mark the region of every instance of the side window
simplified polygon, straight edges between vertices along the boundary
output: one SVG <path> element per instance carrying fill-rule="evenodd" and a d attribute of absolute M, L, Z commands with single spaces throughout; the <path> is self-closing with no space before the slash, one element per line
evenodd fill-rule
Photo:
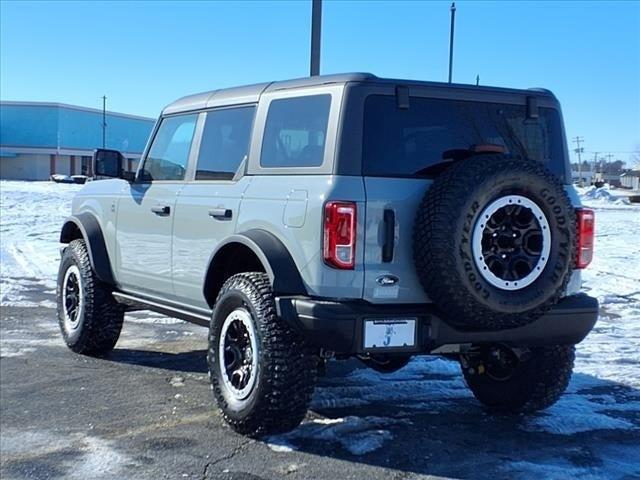
<path fill-rule="evenodd" d="M 156 134 L 140 174 L 143 181 L 171 180 L 183 180 L 185 173 L 196 123 L 197 115 L 191 114 L 164 118 Z"/>
<path fill-rule="evenodd" d="M 269 107 L 264 135 L 260 162 L 262 167 L 314 167 L 322 165 L 324 157 L 324 152 L 331 98 L 329 94 L 318 95 L 276 100 L 272 101 Z"/>
<path fill-rule="evenodd" d="M 249 143 L 253 122 L 255 106 L 232 108 L 207 112 L 205 122 L 204 129 L 199 152 L 195 180 L 229 180 L 233 178 L 243 160 L 248 153 Z"/>

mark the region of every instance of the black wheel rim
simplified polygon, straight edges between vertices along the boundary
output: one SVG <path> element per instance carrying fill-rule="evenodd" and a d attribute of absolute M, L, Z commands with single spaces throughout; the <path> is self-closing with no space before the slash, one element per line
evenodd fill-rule
<path fill-rule="evenodd" d="M 516 290 L 527 286 L 538 278 L 547 263 L 550 250 L 551 234 L 546 217 L 536 203 L 524 196 L 509 195 L 493 201 L 482 213 L 474 228 L 473 237 L 473 250 L 474 258 L 482 276 L 491 284 L 501 289 Z"/>
<path fill-rule="evenodd" d="M 542 252 L 542 231 L 540 225 L 530 209 L 517 205 L 508 205 L 497 210 L 486 223 L 483 233 L 482 252 L 491 271 L 500 278 L 515 281 L 520 280 L 530 274 L 538 262 Z"/>
<path fill-rule="evenodd" d="M 81 283 L 80 271 L 76 265 L 71 265 L 65 273 L 62 288 L 62 297 L 64 319 L 69 328 L 76 328 L 79 322 L 83 303 L 83 295 Z"/>
<path fill-rule="evenodd" d="M 219 354 L 223 382 L 236 400 L 243 400 L 249 395 L 256 381 L 257 369 L 257 342 L 250 314 L 242 307 L 231 312 L 226 318 L 222 326 Z"/>

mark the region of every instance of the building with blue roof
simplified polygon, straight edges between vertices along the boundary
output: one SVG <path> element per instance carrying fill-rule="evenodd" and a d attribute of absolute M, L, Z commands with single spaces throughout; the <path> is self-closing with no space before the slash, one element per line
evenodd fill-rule
<path fill-rule="evenodd" d="M 52 174 L 75 175 L 80 174 L 91 175 L 91 161 L 94 149 L 103 147 L 103 114 L 101 110 L 57 103 L 1 101 L 0 106 L 0 178 L 5 179 L 36 180 L 47 180 Z M 128 159 L 125 169 L 133 170 L 142 153 L 155 121 L 151 118 L 106 111 L 105 147 L 118 150 Z"/>

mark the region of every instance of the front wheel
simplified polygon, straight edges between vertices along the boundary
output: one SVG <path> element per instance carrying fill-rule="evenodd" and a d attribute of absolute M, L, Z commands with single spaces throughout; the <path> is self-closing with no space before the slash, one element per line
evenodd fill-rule
<path fill-rule="evenodd" d="M 225 282 L 217 298 L 210 325 L 208 359 L 209 374 L 215 398 L 225 421 L 237 432 L 252 436 L 285 432 L 297 427 L 306 414 L 314 388 L 318 360 L 304 340 L 276 315 L 274 299 L 268 275 L 258 272 L 236 274 Z"/>
<path fill-rule="evenodd" d="M 92 268 L 87 247 L 83 240 L 73 240 L 63 251 L 59 270 L 57 286 L 57 314 L 62 335 L 68 347 L 74 352 L 89 355 L 104 355 L 113 349 L 120 335 L 124 317 L 124 310 L 115 300 L 112 295 L 112 288 L 98 279 Z"/>
<path fill-rule="evenodd" d="M 465 380 L 477 400 L 492 410 L 519 413 L 528 413 L 544 409 L 554 404 L 564 392 L 571 377 L 575 356 L 575 347 L 571 345 L 556 345 L 552 346 L 532 348 L 517 354 L 508 348 L 500 346 L 484 346 L 474 347 L 460 358 L 461 365 Z"/>

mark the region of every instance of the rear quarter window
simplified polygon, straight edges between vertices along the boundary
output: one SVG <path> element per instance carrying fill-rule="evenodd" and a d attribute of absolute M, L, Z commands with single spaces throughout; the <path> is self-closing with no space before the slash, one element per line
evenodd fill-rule
<path fill-rule="evenodd" d="M 264 133 L 260 163 L 262 167 L 318 167 L 323 163 L 331 98 L 330 94 L 324 94 L 273 100 L 270 104 Z"/>
<path fill-rule="evenodd" d="M 365 102 L 363 148 L 363 174 L 373 176 L 419 176 L 431 166 L 451 158 L 452 152 L 470 150 L 479 145 L 490 145 L 502 147 L 505 153 L 538 161 L 547 165 L 555 173 L 563 177 L 565 165 L 562 128 L 558 111 L 550 108 L 540 108 L 538 118 L 526 118 L 526 106 L 483 102 L 411 97 L 409 109 L 397 109 L 395 96 L 385 95 L 370 95 Z"/>

